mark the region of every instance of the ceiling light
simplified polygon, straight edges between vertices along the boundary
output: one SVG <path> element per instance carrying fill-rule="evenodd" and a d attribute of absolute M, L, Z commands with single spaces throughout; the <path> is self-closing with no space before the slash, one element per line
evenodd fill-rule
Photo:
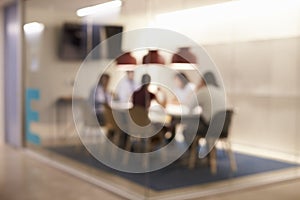
<path fill-rule="evenodd" d="M 122 6 L 122 1 L 120 0 L 115 0 L 111 1 L 104 3 L 93 6 L 82 8 L 77 10 L 76 12 L 77 16 L 81 17 L 94 14 L 105 11 L 106 12 L 110 9 L 112 9 L 117 8 Z"/>
<path fill-rule="evenodd" d="M 24 32 L 27 34 L 36 34 L 41 33 L 44 29 L 44 24 L 36 22 L 30 22 L 32 23 L 28 23 L 23 26 Z"/>

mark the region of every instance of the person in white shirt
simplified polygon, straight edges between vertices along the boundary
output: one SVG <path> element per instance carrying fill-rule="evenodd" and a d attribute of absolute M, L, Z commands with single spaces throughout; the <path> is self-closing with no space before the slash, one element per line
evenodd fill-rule
<path fill-rule="evenodd" d="M 132 95 L 134 91 L 138 88 L 138 84 L 134 81 L 134 71 L 126 71 L 127 75 L 126 78 L 122 79 L 118 85 L 116 90 L 117 96 L 118 101 L 122 103 L 126 103 L 131 102 Z"/>
<path fill-rule="evenodd" d="M 188 77 L 184 73 L 180 72 L 182 73 L 177 73 L 174 78 L 175 84 L 175 88 L 173 89 L 174 95 L 175 93 L 175 98 L 173 99 L 173 103 L 185 105 L 185 106 L 189 103 L 190 95 L 193 91 L 195 89 L 195 85 L 189 81 Z"/>
<path fill-rule="evenodd" d="M 201 117 L 202 116 L 205 123 L 208 124 L 210 121 L 213 115 L 220 111 L 224 111 L 225 107 L 224 103 L 224 99 L 225 95 L 224 92 L 219 86 L 213 73 L 212 72 L 208 72 L 204 74 L 204 79 L 201 80 L 196 89 L 196 99 L 197 100 L 193 99 L 188 103 L 190 110 L 193 110 L 196 106 L 200 106 L 202 109 Z"/>
<path fill-rule="evenodd" d="M 212 72 L 208 72 L 204 74 L 204 78 L 201 80 L 196 88 L 196 100 L 195 98 L 191 98 L 190 102 L 188 104 L 191 112 L 195 107 L 199 106 L 203 109 L 202 110 L 200 117 L 198 131 L 197 129 L 197 134 L 202 136 L 205 137 L 210 122 L 213 116 L 220 111 L 225 111 L 226 107 L 225 106 L 225 94 L 224 92 L 217 82 L 215 77 L 213 73 Z M 190 133 L 189 127 L 193 127 L 188 125 L 187 124 L 187 128 L 184 132 L 185 137 L 188 137 L 190 135 L 194 135 Z"/>
<path fill-rule="evenodd" d="M 175 74 L 174 80 L 175 84 L 175 88 L 173 90 L 175 96 L 171 103 L 172 104 L 177 104 L 181 106 L 184 106 L 180 108 L 188 107 L 190 96 L 193 92 L 195 88 L 195 85 L 189 81 L 188 77 L 183 73 L 182 72 L 180 73 Z M 170 133 L 171 133 L 169 138 L 167 139 L 169 142 L 173 140 L 175 136 L 176 132 L 176 126 L 179 124 L 180 120 L 179 118 L 172 118 L 169 129 Z"/>

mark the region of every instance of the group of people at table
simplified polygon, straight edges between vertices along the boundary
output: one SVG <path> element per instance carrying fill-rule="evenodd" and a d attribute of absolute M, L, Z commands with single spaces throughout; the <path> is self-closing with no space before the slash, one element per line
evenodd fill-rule
<path fill-rule="evenodd" d="M 109 86 L 111 78 L 109 74 L 102 74 L 96 86 L 91 89 L 90 98 L 91 105 L 96 106 L 91 109 L 95 109 L 98 121 L 101 127 L 106 125 L 105 107 L 109 106 L 114 110 L 112 102 L 118 102 L 121 104 L 130 104 L 132 108 L 137 107 L 144 110 L 147 116 L 149 113 L 150 107 L 154 102 L 162 108 L 171 107 L 175 105 L 179 106 L 183 106 L 188 110 L 186 114 L 195 114 L 196 110 L 198 111 L 199 121 L 199 127 L 207 127 L 212 117 L 220 108 L 215 108 L 212 110 L 211 100 L 212 92 L 214 96 L 221 96 L 222 91 L 213 73 L 211 72 L 206 72 L 196 85 L 188 80 L 189 79 L 185 73 L 178 73 L 174 75 L 174 88 L 172 88 L 173 97 L 168 99 L 167 96 L 161 88 L 157 87 L 155 93 L 150 91 L 149 87 L 151 83 L 151 76 L 148 74 L 143 74 L 140 83 L 137 83 L 134 79 L 134 71 L 127 71 L 126 76 L 122 79 L 113 93 L 109 90 Z M 176 128 L 179 122 L 179 119 L 173 116 L 168 124 L 164 124 L 162 131 L 166 144 L 175 138 L 176 132 Z M 205 129 L 201 130 L 199 128 L 198 132 L 205 131 Z M 155 136 L 153 136 L 153 141 L 156 141 Z M 190 98 L 193 94 L 195 98 Z M 199 133 L 204 135 L 206 133 Z M 199 111 L 199 110 L 201 110 L 201 115 Z"/>

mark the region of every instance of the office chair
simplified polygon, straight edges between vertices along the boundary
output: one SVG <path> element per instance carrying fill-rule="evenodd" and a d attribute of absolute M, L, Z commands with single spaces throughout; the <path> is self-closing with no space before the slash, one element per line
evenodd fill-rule
<path fill-rule="evenodd" d="M 135 145 L 133 144 L 138 144 L 138 148 L 134 149 L 134 151 L 143 152 L 149 152 L 153 150 L 156 144 L 153 143 L 154 140 L 158 140 L 160 142 L 164 141 L 164 134 L 161 132 L 157 133 L 156 135 L 151 137 L 147 137 L 147 134 L 151 134 L 146 132 L 145 131 L 144 127 L 149 125 L 149 132 L 151 132 L 155 131 L 155 127 L 151 123 L 151 121 L 148 116 L 148 113 L 145 108 L 138 106 L 134 106 L 134 107 L 130 109 L 128 115 L 126 116 L 127 118 L 127 132 L 129 136 L 128 137 L 126 142 L 125 149 L 126 151 L 130 152 Z M 128 161 L 128 156 L 124 156 L 123 162 L 125 165 Z M 148 163 L 148 161 L 145 155 L 145 159 L 143 165 L 145 167 L 146 167 Z M 136 137 L 134 136 L 142 136 L 144 133 L 145 137 L 146 138 Z"/>
<path fill-rule="evenodd" d="M 213 123 L 218 123 L 224 116 L 225 114 L 225 120 L 223 126 L 222 131 L 219 137 L 216 142 L 220 142 L 224 148 L 228 155 L 232 172 L 233 172 L 237 171 L 237 167 L 234 155 L 231 148 L 231 144 L 228 138 L 233 114 L 234 114 L 233 110 L 227 110 L 225 111 L 221 111 L 217 113 L 212 117 Z M 191 149 L 189 161 L 189 168 L 191 169 L 195 167 L 197 154 L 198 156 L 199 139 L 204 138 L 206 135 L 206 131 L 205 133 L 201 132 L 202 133 L 197 133 L 197 135 L 194 140 L 191 146 Z M 210 157 L 209 162 L 210 160 L 210 166 L 212 174 L 218 173 L 217 172 L 217 162 L 216 147 L 214 146 L 209 155 Z M 208 127 L 207 125 L 206 130 L 207 132 Z M 206 141 L 209 142 L 211 141 Z"/>
<path fill-rule="evenodd" d="M 84 99 L 80 100 L 82 101 L 76 103 L 74 107 L 74 119 L 76 123 L 77 130 L 79 131 L 80 135 L 80 139 L 82 139 L 83 140 L 85 144 L 89 143 L 95 143 L 99 138 L 102 139 L 100 134 L 98 134 L 99 128 L 99 124 L 97 120 L 96 115 L 93 110 L 88 100 Z M 80 144 L 77 148 L 80 149 L 85 147 L 81 145 Z M 74 131 L 76 130 L 74 126 Z"/>

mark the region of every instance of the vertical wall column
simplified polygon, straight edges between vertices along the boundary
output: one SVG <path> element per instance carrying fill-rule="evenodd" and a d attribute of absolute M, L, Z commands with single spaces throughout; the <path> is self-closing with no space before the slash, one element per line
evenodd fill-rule
<path fill-rule="evenodd" d="M 0 98 L 0 110 L 4 111 L 4 105 L 3 107 L 4 101 L 3 99 L 4 95 L 3 87 L 4 83 L 4 77 L 3 72 L 4 74 L 4 50 L 3 52 L 4 46 L 4 18 L 3 9 L 4 8 L 0 7 L 0 96 L 3 98 Z M 1 112 L 0 115 L 0 144 L 2 144 L 4 140 L 4 112 Z"/>
<path fill-rule="evenodd" d="M 11 3 L 4 7 L 4 74 L 4 93 L 5 133 L 5 141 L 6 143 L 16 147 L 20 147 L 23 146 L 23 92 L 22 86 L 23 82 L 22 61 L 22 25 L 21 18 L 22 20 L 21 9 L 21 1 L 16 1 Z"/>

